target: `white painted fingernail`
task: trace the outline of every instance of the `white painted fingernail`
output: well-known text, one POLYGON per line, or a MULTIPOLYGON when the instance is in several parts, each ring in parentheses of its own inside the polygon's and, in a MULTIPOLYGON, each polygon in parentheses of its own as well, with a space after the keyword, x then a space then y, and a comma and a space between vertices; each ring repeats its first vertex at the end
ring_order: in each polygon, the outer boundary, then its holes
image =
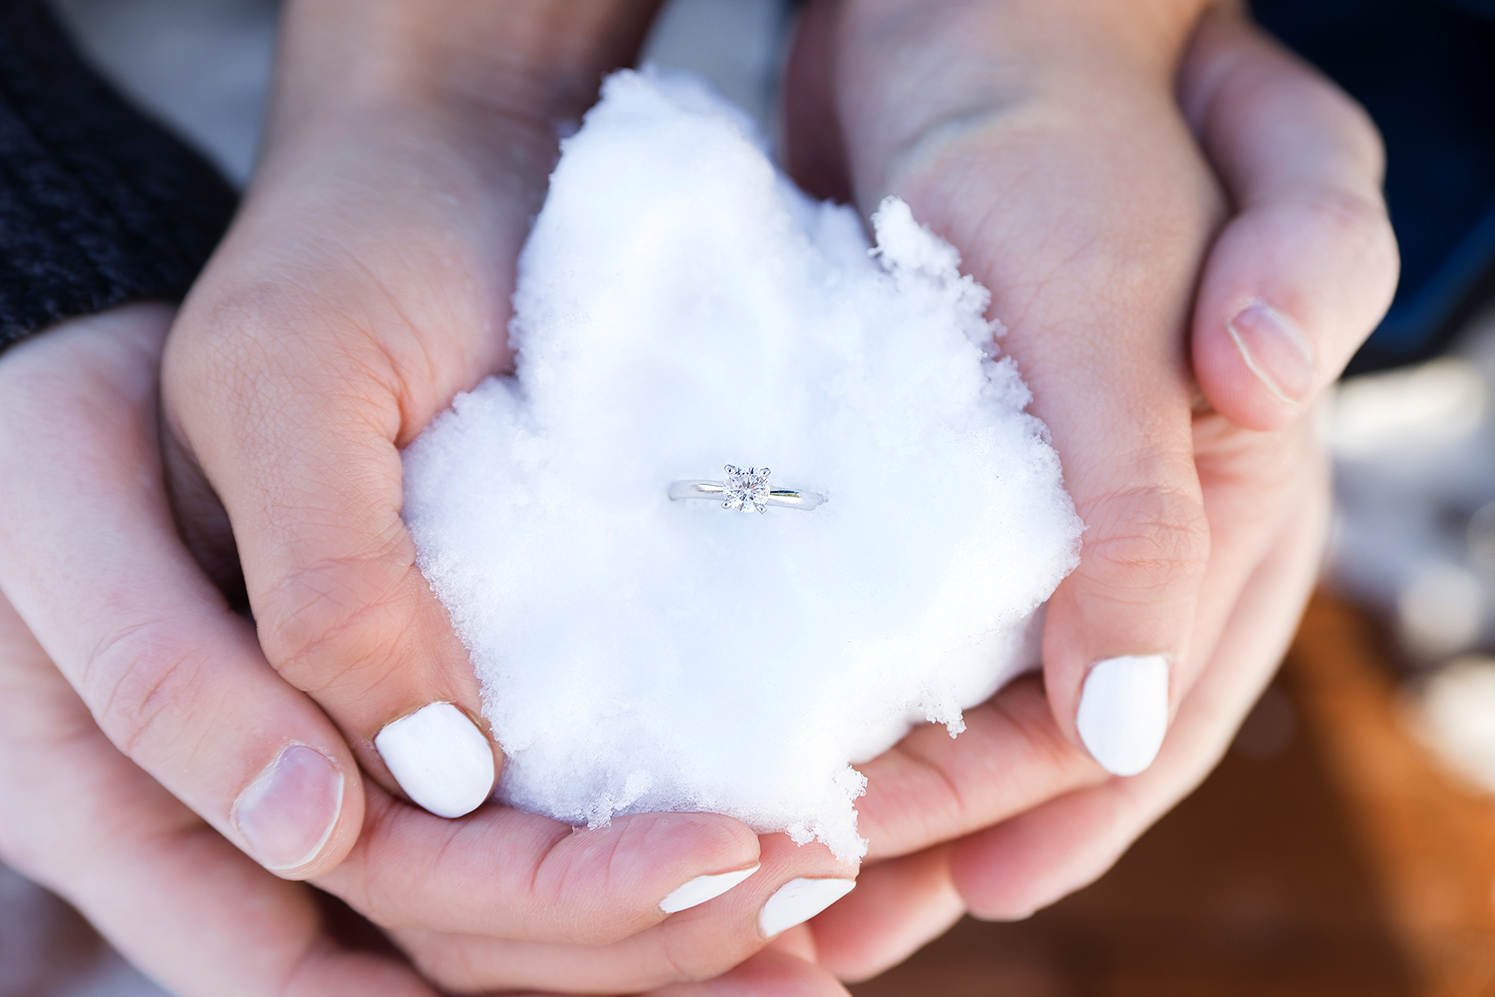
POLYGON ((784 884, 766 901, 759 914, 758 927, 763 937, 770 938, 817 915, 850 892, 856 885, 854 880, 833 878, 821 879, 797 878, 784 884))
POLYGON ((402 789, 416 803, 435 815, 451 818, 463 816, 483 804, 492 791, 495 775, 493 752, 488 739, 466 715, 451 703, 435 702, 385 726, 375 738, 375 747, 402 789))
POLYGON ((701 875, 689 881, 668 894, 659 904, 660 910, 668 914, 692 908, 724 894, 757 872, 761 865, 755 864, 748 868, 720 874, 701 875))
POLYGON ((1077 715, 1078 732, 1086 748, 1106 770, 1116 775, 1127 776, 1139 773, 1150 765, 1159 751, 1167 729, 1169 670, 1167 659, 1161 655, 1116 657, 1097 662, 1091 669, 1084 684, 1077 715))
POLYGON ((321 752, 303 745, 289 744, 240 795, 232 809, 232 818, 257 861, 269 869, 289 871, 315 860, 333 830, 340 812, 344 786, 343 774, 321 752))

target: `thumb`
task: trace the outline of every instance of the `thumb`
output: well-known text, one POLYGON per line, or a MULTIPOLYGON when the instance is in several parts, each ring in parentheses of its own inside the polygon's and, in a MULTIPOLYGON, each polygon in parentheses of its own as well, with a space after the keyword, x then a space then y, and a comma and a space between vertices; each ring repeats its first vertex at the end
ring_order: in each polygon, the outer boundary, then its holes
POLYGON ((1046 690, 1058 724, 1072 733, 1101 766, 1114 775, 1130 776, 1147 769, 1161 747, 1179 689, 1175 671, 1187 653, 1193 612, 1211 541, 1196 477, 1187 455, 1160 451, 1138 453, 1128 468, 1116 470, 1117 486, 1090 491, 1082 481, 1074 484, 1077 509, 1087 526, 1081 562, 1051 597, 1045 627, 1043 653, 1046 690))
POLYGON ((1306 411, 1315 396, 1338 376, 1390 304, 1400 263, 1380 187, 1384 157, 1378 133, 1362 109, 1336 87, 1239 16, 1216 10, 1202 20, 1180 73, 1180 98, 1189 119, 1238 211, 1212 248, 1197 297, 1192 335, 1194 369, 1204 395, 1222 415, 1251 430, 1279 430, 1306 411))

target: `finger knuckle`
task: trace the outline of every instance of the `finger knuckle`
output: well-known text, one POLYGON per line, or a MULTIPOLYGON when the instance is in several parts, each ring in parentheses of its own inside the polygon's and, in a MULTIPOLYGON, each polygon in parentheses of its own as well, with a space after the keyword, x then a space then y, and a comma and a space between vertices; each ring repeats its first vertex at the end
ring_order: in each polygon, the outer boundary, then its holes
POLYGON ((190 395, 219 399, 249 390, 282 362, 288 336, 295 327, 296 317, 279 291, 268 286, 230 290, 194 306, 190 303, 175 333, 164 367, 167 387, 188 388, 190 395))
POLYGON ((351 417, 380 418, 379 407, 367 390, 349 390, 350 383, 377 385, 381 397, 397 391, 399 384, 383 351, 371 348, 365 322, 316 302, 296 281, 264 281, 221 291, 201 304, 190 306, 178 326, 162 372, 168 415, 188 428, 221 425, 247 442, 267 428, 283 426, 287 410, 324 411, 333 406, 346 410, 351 417))
POLYGON ((1096 533, 1086 542, 1082 554, 1082 569, 1091 577, 1112 588, 1134 592, 1143 600, 1197 579, 1210 553, 1210 532, 1200 496, 1177 488, 1141 487, 1114 493, 1098 504, 1088 522, 1096 533))
MULTIPOLYGON (((410 913, 412 883, 429 881, 434 873, 430 857, 424 852, 411 853, 408 831, 400 826, 398 807, 377 799, 369 799, 360 834, 343 863, 339 865, 335 877, 323 885, 366 919, 387 932, 418 931, 422 920, 410 913)), ((436 862, 442 857, 438 850, 436 862)))
POLYGON ((533 879, 531 900, 538 918, 551 923, 546 933, 558 939, 577 944, 604 945, 619 941, 650 925, 656 919, 634 905, 609 903, 607 898, 631 893, 639 872, 638 857, 646 852, 641 851, 640 833, 635 822, 622 822, 609 829, 582 837, 568 836, 557 840, 540 861, 533 879))
POLYGON ((654 966, 640 973, 641 979, 637 981, 640 989, 652 989, 673 984, 707 980, 720 975, 747 958, 760 943, 729 937, 718 937, 713 944, 702 944, 701 938, 687 933, 663 933, 661 937, 654 966))
POLYGON ((266 357, 274 355, 277 349, 298 338, 298 330, 304 329, 317 313, 316 298, 310 282, 285 279, 274 274, 228 286, 217 287, 212 295, 192 304, 191 318, 185 325, 184 341, 192 353, 212 358, 225 348, 243 352, 246 357, 266 357))
POLYGON ((206 649, 183 640, 161 621, 147 620, 121 626, 106 634, 86 657, 81 688, 99 726, 122 752, 133 759, 178 740, 195 728, 183 722, 188 717, 210 715, 216 708, 213 698, 218 684, 201 680, 211 658, 206 649))
MULTIPOLYGON (((401 946, 420 975, 441 987, 443 991, 458 994, 479 993, 504 985, 507 981, 500 975, 491 971, 476 958, 475 946, 481 943, 476 938, 429 931, 400 933, 401 946)), ((501 942, 493 941, 487 943, 497 947, 501 942)))
POLYGON ((412 627, 419 610, 411 574, 415 570, 413 549, 399 537, 375 543, 376 549, 365 556, 325 558, 294 569, 256 605, 262 643, 272 664, 290 683, 313 695, 328 691, 356 672, 361 687, 370 687, 396 666, 398 637, 412 627))
POLYGON ((1339 244, 1358 247, 1383 269, 1389 268, 1393 277, 1398 261, 1397 245, 1384 200, 1337 186, 1328 186, 1312 191, 1302 206, 1309 221, 1326 228, 1337 236, 1339 244))

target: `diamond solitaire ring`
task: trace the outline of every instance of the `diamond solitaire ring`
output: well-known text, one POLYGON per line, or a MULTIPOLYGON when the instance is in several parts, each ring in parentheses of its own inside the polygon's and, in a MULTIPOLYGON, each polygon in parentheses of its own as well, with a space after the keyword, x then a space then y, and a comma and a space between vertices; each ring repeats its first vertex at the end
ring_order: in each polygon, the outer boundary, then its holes
POLYGON ((824 497, 816 493, 784 489, 770 489, 767 479, 771 473, 769 468, 743 468, 726 464, 724 469, 727 476, 725 481, 685 480, 672 482, 669 488, 669 498, 673 500, 692 499, 707 499, 720 501, 723 508, 744 512, 755 511, 763 514, 770 505, 805 510, 813 509, 824 501, 824 497))

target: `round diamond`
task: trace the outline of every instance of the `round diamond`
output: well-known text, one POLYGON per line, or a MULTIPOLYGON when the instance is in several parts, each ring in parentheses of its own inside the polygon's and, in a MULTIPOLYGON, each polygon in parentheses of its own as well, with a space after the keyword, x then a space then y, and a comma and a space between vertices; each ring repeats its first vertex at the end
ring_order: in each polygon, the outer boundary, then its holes
POLYGON ((724 489, 724 507, 743 512, 754 510, 762 514, 766 511, 769 494, 768 477, 771 469, 741 468, 731 465, 725 465, 726 478, 724 489))

